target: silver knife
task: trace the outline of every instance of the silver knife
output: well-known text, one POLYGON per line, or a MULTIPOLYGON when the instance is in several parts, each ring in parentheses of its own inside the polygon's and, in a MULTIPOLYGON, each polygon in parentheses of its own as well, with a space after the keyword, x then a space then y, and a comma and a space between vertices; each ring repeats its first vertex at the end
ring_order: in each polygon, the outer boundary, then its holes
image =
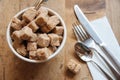
POLYGON ((120 74, 120 61, 118 61, 118 60, 115 56, 111 55, 114 53, 112 51, 108 49, 106 45, 100 38, 97 33, 94 29, 93 27, 92 29, 92 25, 82 11, 77 4, 76 6, 75 4, 74 9, 75 13, 78 19, 85 29, 89 34, 91 37, 96 43, 97 44, 101 47, 101 49, 105 51, 106 53, 107 51, 107 56, 110 56, 108 58, 113 62, 114 66, 116 66, 117 69, 120 74))

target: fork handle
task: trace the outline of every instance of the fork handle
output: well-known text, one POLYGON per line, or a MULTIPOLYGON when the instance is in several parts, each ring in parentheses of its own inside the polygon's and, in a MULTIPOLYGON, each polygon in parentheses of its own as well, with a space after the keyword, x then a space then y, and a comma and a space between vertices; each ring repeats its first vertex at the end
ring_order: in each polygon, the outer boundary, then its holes
POLYGON ((112 56, 113 52, 107 48, 108 47, 104 45, 100 47, 102 48, 101 49, 106 52, 106 57, 107 55, 109 59, 118 71, 120 74, 120 63, 116 58, 113 54, 112 56))

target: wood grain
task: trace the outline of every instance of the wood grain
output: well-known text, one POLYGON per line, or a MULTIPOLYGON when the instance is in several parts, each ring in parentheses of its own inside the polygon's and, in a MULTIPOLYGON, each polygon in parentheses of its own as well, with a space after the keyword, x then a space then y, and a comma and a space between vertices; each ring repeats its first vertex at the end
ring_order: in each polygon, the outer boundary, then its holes
POLYGON ((107 16, 112 27, 113 31, 115 33, 116 39, 117 37, 119 44, 120 42, 120 8, 119 10, 120 6, 120 0, 113 0, 115 1, 111 0, 106 0, 107 3, 106 8, 107 6, 106 12, 107 16))
MULTIPOLYGON (((3 8, 1 12, 0 10, 1 17, 0 28, 0 39, 2 44, 0 44, 0 53, 1 55, 0 63, 1 61, 0 66, 1 64, 0 69, 1 73, 0 74, 0 80, 64 80, 64 62, 64 52, 62 49, 61 53, 54 58, 47 62, 42 64, 33 64, 25 62, 19 59, 14 55, 12 53, 8 46, 5 38, 6 34, 6 29, 9 22, 12 17, 19 11, 25 8, 31 6, 29 5, 33 4, 33 0, 25 1, 27 0, 10 0, 12 1, 6 0, 2 0, 0 3, 4 5, 0 5, 3 8), (2 59, 3 57, 3 60, 1 60, 2 59), (4 62, 4 66, 3 64, 4 62)), ((57 7, 54 7, 53 2, 53 0, 49 0, 49 2, 45 5, 48 7, 49 7, 54 10, 58 11, 58 12, 62 17, 64 14, 64 0, 60 0, 54 1, 55 6, 57 6, 57 2, 62 3, 62 5, 57 7)))
POLYGON ((49 61, 45 63, 39 64, 33 64, 25 62, 19 59, 14 55, 12 53, 9 47, 8 46, 6 39, 6 32, 7 26, 10 20, 16 13, 25 8, 32 5, 34 1, 35 0, 0 0, 0 42, 0 73, 0 80, 92 80, 92 78, 86 64, 84 62, 80 61, 78 57, 75 55, 74 50, 74 45, 76 41, 75 37, 72 30, 72 23, 73 23, 77 20, 74 14, 73 8, 74 4, 78 4, 82 9, 89 19, 89 20, 93 20, 100 17, 105 15, 105 10, 106 12, 106 14, 109 20, 116 37, 120 43, 120 36, 119 31, 120 33, 120 26, 119 28, 120 22, 120 0, 106 0, 106 3, 105 0, 48 0, 48 2, 42 6, 46 6, 49 7, 57 12, 61 15, 65 22, 67 27, 67 40, 65 45, 61 52, 54 58, 49 61), (75 60, 79 63, 81 64, 81 70, 79 74, 75 75, 74 75, 66 69, 66 65, 67 63, 70 59, 74 59, 75 60), (106 7, 106 11, 105 9, 106 7))
POLYGON ((66 76, 66 80, 90 80, 92 79, 89 71, 87 65, 83 62, 79 60, 81 59, 77 58, 76 57, 76 56, 74 52, 75 52, 74 49, 74 44, 76 43, 76 39, 72 30, 72 24, 76 22, 77 20, 75 16, 73 8, 75 4, 79 5, 80 7, 89 19, 89 20, 93 20, 104 16, 105 14, 105 0, 66 0, 66 22, 68 34, 67 36, 68 36, 66 44, 66 48, 69 44, 69 47, 67 48, 68 52, 66 54, 67 58, 66 56, 66 62, 68 62, 71 58, 75 60, 81 64, 81 69, 80 73, 74 76, 72 76, 68 71, 68 75, 66 76))
POLYGON ((105 15, 105 11, 106 5, 105 0, 66 0, 66 9, 71 10, 73 10, 73 6, 76 4, 79 5, 79 6, 86 15, 87 16, 89 20, 93 20, 99 18, 100 18, 100 17, 105 15))

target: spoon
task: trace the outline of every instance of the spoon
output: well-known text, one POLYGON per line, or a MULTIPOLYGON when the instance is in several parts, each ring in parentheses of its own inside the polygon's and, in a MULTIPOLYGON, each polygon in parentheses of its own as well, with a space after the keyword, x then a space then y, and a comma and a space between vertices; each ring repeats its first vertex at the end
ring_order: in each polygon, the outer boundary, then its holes
POLYGON ((98 66, 100 70, 104 73, 109 80, 113 80, 113 78, 98 65, 100 64, 96 64, 98 63, 93 60, 94 56, 93 52, 94 54, 94 50, 89 48, 90 47, 87 47, 84 43, 80 42, 77 42, 75 45, 75 50, 76 54, 80 57, 80 59, 86 62, 92 62, 98 66))
MULTIPOLYGON (((118 79, 119 80, 120 79, 120 75, 118 71, 114 69, 114 67, 96 49, 88 47, 84 43, 81 42, 78 42, 76 44, 78 46, 76 49, 78 48, 78 49, 80 53, 85 53, 85 52, 91 53, 92 56, 91 57, 93 57, 94 56, 93 53, 97 53, 104 61, 110 69, 111 71, 114 75, 116 77, 116 79, 118 79), (81 49, 81 50, 80 50, 81 49), (91 52, 92 52, 92 53, 91 52)), ((78 55, 80 55, 79 53, 78 55)), ((77 50, 76 50, 77 51, 77 50)), ((90 54, 89 54, 90 55, 90 54)))

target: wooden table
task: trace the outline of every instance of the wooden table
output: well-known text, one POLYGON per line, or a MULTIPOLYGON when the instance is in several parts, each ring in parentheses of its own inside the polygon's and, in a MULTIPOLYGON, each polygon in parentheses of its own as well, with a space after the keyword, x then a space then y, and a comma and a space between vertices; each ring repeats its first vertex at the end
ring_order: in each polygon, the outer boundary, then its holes
MULTIPOLYGON (((73 48, 76 41, 74 34, 73 36, 72 27, 72 23, 76 21, 76 19, 73 12, 73 6, 76 2, 77 3, 86 11, 87 10, 93 11, 93 12, 87 12, 87 17, 91 20, 95 19, 95 18, 99 17, 104 13, 94 14, 94 11, 100 10, 105 11, 105 4, 104 0, 47 0, 49 1, 45 4, 44 5, 54 10, 60 14, 66 23, 67 29, 67 40, 65 45, 61 52, 54 58, 49 61, 45 63, 39 64, 34 64, 25 62, 19 59, 14 55, 12 53, 9 47, 8 46, 6 39, 6 32, 7 26, 11 18, 19 11, 33 4, 34 0, 0 0, 0 80, 92 80, 92 78, 86 64, 84 62, 80 61, 78 57, 76 56, 74 52, 74 48, 73 48), (79 74, 75 75, 74 75, 71 73, 66 69, 66 65, 69 60, 69 59, 73 59, 80 63, 81 65, 81 70, 79 74), (95 4, 97 4, 95 6, 99 6, 96 8, 94 8, 94 3, 95 4)), ((116 37, 120 43, 120 37, 119 33, 120 31, 120 0, 106 0, 106 14, 109 20, 116 37)))

